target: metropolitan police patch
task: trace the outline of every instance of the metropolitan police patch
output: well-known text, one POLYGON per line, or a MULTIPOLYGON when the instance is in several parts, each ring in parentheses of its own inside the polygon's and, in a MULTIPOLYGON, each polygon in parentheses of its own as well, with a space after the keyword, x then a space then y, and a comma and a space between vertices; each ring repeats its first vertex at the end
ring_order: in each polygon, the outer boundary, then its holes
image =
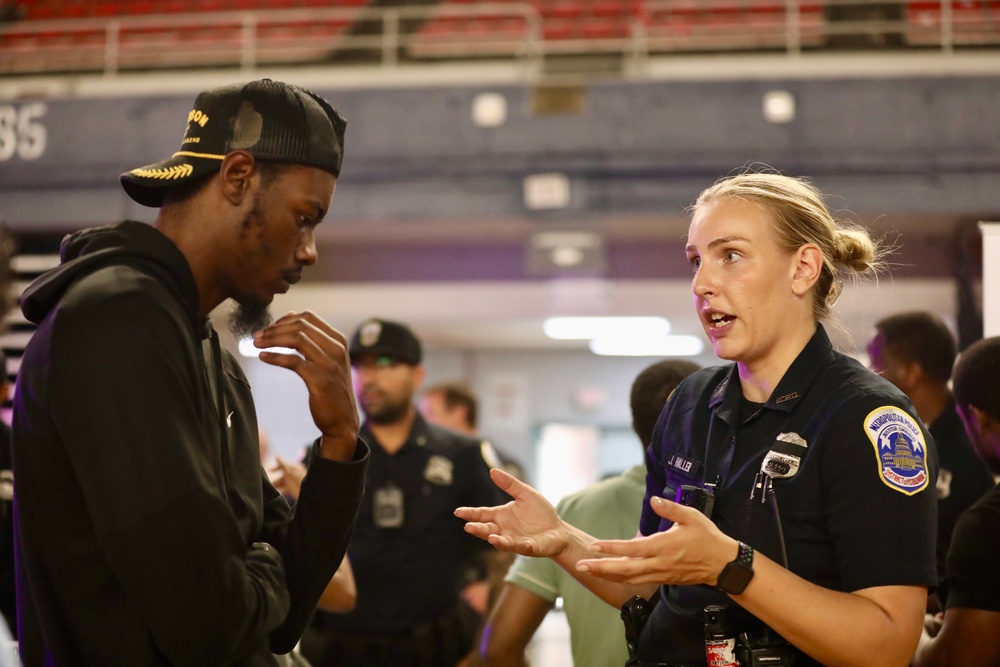
POLYGON ((883 406, 869 413, 865 419, 865 430, 875 449, 882 481, 891 488, 907 495, 913 495, 927 487, 929 478, 926 463, 926 444, 920 427, 911 416, 901 409, 894 406, 883 406))

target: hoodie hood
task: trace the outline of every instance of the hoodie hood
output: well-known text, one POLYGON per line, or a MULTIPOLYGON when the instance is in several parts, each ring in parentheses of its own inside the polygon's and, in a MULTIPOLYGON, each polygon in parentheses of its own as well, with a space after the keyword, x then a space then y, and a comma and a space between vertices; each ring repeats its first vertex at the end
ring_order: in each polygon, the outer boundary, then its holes
POLYGON ((195 280, 185 257, 174 243, 151 225, 134 221, 125 221, 116 224, 83 230, 66 236, 61 243, 59 266, 41 275, 26 289, 21 298, 21 309, 25 318, 38 325, 56 305, 70 286, 79 279, 107 266, 124 264, 140 268, 161 278, 187 307, 193 322, 198 322, 197 312, 198 296, 195 280))

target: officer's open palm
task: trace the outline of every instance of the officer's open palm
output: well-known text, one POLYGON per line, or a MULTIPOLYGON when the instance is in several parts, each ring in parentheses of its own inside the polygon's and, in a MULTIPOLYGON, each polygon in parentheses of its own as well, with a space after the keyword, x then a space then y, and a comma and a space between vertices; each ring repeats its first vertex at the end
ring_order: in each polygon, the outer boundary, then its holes
POLYGON ((568 542, 566 528, 552 505, 538 491, 498 468, 493 468, 490 473, 493 482, 502 490, 512 496, 513 500, 501 506, 491 507, 459 507, 454 514, 467 522, 465 531, 487 541, 498 549, 535 557, 548 557, 557 555, 566 549, 568 542))
POLYGON ((577 568, 608 580, 631 585, 654 584, 688 585, 697 584, 715 585, 718 574, 737 554, 737 542, 724 534, 699 510, 655 497, 650 503, 656 514, 673 522, 672 526, 666 531, 627 540, 598 540, 591 545, 591 549, 602 554, 601 558, 580 560, 577 568))

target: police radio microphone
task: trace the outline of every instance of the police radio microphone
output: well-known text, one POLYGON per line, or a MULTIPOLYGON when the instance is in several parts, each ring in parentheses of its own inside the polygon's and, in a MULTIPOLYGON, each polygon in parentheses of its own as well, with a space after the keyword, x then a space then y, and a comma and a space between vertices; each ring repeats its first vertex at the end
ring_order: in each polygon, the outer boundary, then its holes
POLYGON ((807 447, 807 442, 797 434, 793 433, 780 433, 772 447, 763 458, 760 471, 756 476, 754 486, 751 491, 751 502, 755 498, 757 491, 761 492, 761 504, 769 500, 775 518, 784 566, 788 569, 788 560, 782 524, 772 481, 776 479, 787 479, 796 476, 807 447))
POLYGON ((762 461, 760 472, 756 475, 754 486, 751 492, 751 501, 755 498, 757 491, 761 491, 761 503, 766 502, 768 492, 774 479, 784 479, 793 477, 798 471, 803 456, 807 447, 807 442, 795 433, 781 433, 762 461))

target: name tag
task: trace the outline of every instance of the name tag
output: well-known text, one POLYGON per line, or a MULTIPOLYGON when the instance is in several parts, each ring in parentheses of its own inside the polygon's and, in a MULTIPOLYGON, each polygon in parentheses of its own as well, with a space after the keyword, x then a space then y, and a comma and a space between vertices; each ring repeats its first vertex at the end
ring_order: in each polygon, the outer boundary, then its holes
POLYGON ((689 478, 693 478, 699 473, 701 466, 701 462, 695 459, 688 457, 676 452, 671 451, 667 452, 665 468, 680 473, 689 478))

